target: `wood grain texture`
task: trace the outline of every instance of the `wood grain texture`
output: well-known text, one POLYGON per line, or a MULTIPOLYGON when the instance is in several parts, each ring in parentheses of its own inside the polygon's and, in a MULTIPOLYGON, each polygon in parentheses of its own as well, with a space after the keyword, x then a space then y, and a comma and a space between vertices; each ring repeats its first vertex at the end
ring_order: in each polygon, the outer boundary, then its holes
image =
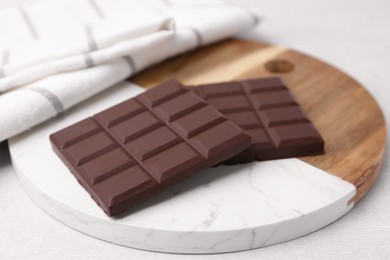
POLYGON ((383 159, 384 149, 386 141, 386 126, 381 109, 366 89, 353 79, 334 67, 304 54, 283 47, 256 42, 232 39, 202 48, 168 60, 152 67, 134 76, 131 80, 140 85, 148 88, 173 77, 188 85, 209 83, 259 77, 280 76, 286 81, 297 99, 306 111, 325 139, 326 154, 320 156, 304 157, 300 159, 341 178, 351 183, 358 189, 354 201, 359 201, 371 187, 379 173, 383 159))

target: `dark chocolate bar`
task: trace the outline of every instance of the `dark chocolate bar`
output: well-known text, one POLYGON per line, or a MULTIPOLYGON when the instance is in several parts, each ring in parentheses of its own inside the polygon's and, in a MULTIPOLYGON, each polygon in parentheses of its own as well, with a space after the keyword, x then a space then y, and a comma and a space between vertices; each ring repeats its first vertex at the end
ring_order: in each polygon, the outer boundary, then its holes
POLYGON ((304 112, 282 80, 276 77, 241 81, 202 85, 192 88, 197 94, 246 131, 252 138, 252 143, 250 147, 240 154, 224 162, 226 164, 234 164, 261 160, 276 159, 321 154, 324 152, 324 142, 320 134, 304 112))
POLYGON ((239 153, 249 147, 251 138, 240 128, 191 91, 184 89, 179 82, 172 80, 145 92, 137 96, 55 133, 50 136, 53 148, 58 155, 82 185, 107 215, 111 216, 121 213, 128 208, 149 198, 170 186, 178 183, 198 172, 218 164, 239 153))

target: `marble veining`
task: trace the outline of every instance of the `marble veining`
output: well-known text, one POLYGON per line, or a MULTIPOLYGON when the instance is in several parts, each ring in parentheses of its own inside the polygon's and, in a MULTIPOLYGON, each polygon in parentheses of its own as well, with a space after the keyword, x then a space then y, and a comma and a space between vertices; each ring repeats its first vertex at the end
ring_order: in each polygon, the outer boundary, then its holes
POLYGON ((23 187, 36 204, 55 218, 73 228, 89 235, 114 243, 131 247, 154 251, 199 254, 238 251, 266 246, 296 238, 317 230, 336 220, 350 210, 354 205, 347 202, 357 193, 355 187, 339 178, 297 159, 288 159, 229 166, 221 166, 207 170, 151 199, 118 218, 108 218, 93 201, 52 151, 48 138, 49 134, 139 93, 143 90, 131 83, 123 83, 66 112, 61 116, 12 139, 9 143, 13 164, 23 187))

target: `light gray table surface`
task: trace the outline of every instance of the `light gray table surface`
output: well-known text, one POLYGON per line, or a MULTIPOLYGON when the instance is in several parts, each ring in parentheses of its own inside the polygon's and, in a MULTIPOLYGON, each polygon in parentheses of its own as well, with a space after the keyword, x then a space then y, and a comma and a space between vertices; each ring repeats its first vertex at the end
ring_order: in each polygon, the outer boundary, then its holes
MULTIPOLYGON (((119 246, 95 239, 71 229, 51 217, 34 204, 21 188, 10 163, 7 143, 3 141, 0 145, 0 259, 18 258, 25 259, 202 259, 385 259, 390 259, 390 182, 389 153, 385 154, 384 164, 380 175, 370 192, 345 216, 331 225, 307 236, 282 244, 249 251, 225 254, 200 256, 153 253, 119 246)), ((251 39, 255 39, 287 46, 319 58, 341 69, 362 83, 378 101, 382 108, 388 122, 390 109, 390 0, 323 0, 319 1, 307 0, 257 0, 233 1, 228 2, 241 4, 257 10, 264 16, 263 22, 253 31, 242 36, 251 39)), ((0 7, 27 1, 0 0, 0 7)))

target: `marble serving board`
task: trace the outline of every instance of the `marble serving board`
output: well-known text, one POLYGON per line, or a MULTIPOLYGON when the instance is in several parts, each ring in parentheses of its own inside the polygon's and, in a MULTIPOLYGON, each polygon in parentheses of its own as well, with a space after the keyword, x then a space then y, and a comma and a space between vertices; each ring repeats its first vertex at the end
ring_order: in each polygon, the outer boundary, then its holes
POLYGON ((372 184, 380 168, 385 138, 379 123, 385 128, 382 115, 375 102, 360 85, 335 69, 311 58, 281 47, 236 40, 221 43, 169 60, 142 73, 132 79, 140 85, 148 87, 165 79, 174 76, 188 84, 194 84, 279 74, 289 83, 297 97, 325 138, 327 153, 320 156, 258 162, 233 166, 221 166, 207 170, 168 190, 117 218, 109 218, 94 202, 52 150, 48 137, 51 133, 140 93, 144 89, 132 83, 124 82, 96 96, 53 119, 27 132, 9 140, 12 161, 22 186, 38 206, 63 223, 88 235, 117 244, 151 251, 200 254, 239 251, 271 245, 299 237, 319 229, 333 222, 353 208, 355 201, 361 198, 372 184), (351 113, 338 104, 341 95, 347 101, 359 101, 357 110, 363 100, 373 119, 383 122, 375 122, 376 128, 365 127, 367 118, 364 111, 360 112, 361 120, 355 115, 351 118, 357 121, 332 132, 333 125, 324 125, 327 121, 318 110, 324 109, 324 104, 316 98, 317 93, 325 95, 322 84, 326 84, 337 93, 332 92, 334 99, 327 100, 330 107, 326 109, 330 117, 337 118, 333 109, 335 104, 339 113, 351 113), (360 146, 353 146, 357 150, 351 150, 352 145, 363 140, 366 153, 351 154, 360 151, 360 146), (356 133, 357 127, 366 131, 365 135, 356 133), (328 73, 325 78, 318 78, 318 73, 328 73), (354 131, 353 138, 346 135, 347 131, 354 131), (303 90, 309 86, 313 89, 307 94, 303 90), (357 91, 349 95, 350 86, 357 91), (322 71, 317 69, 319 65, 325 66, 322 71), (372 164, 371 168, 366 169, 366 164, 372 164), (307 74, 314 69, 316 74, 307 74))

